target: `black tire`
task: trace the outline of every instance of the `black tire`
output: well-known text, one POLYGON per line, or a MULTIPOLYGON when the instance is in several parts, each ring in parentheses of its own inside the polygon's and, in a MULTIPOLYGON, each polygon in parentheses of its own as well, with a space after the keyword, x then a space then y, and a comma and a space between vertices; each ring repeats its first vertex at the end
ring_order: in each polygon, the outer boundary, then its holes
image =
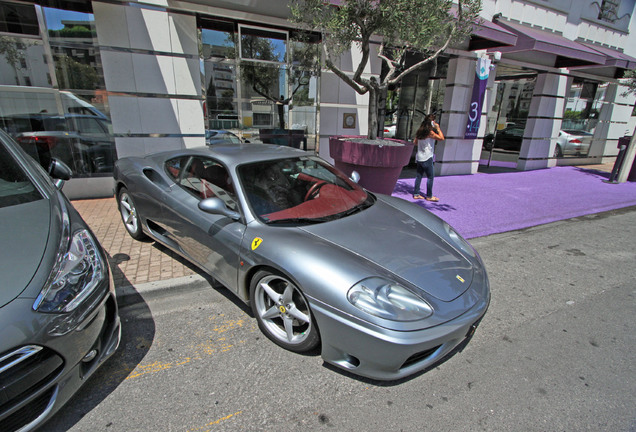
POLYGON ((142 240, 146 238, 146 236, 143 232, 140 219, 133 201, 127 189, 123 186, 118 193, 118 206, 122 221, 129 235, 136 240, 142 240))
POLYGON ((309 307, 309 303, 299 288, 288 278, 279 273, 266 271, 259 271, 252 279, 250 290, 250 305, 262 332, 271 340, 278 345, 292 352, 301 353, 307 352, 316 348, 320 341, 319 332, 309 307))
POLYGON ((558 144, 556 144, 554 152, 554 157, 557 158, 563 157, 563 153, 560 145, 558 144))

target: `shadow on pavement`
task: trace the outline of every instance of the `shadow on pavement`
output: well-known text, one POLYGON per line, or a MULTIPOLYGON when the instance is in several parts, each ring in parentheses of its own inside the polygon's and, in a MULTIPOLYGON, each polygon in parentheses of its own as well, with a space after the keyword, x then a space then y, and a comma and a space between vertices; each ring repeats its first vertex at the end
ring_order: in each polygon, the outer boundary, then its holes
MULTIPOLYGON (((150 310, 140 293, 132 294, 132 300, 137 306, 133 312, 129 311, 120 304, 120 298, 118 298, 119 311, 122 333, 119 348, 94 374, 64 407, 47 423, 44 429, 49 430, 68 430, 103 401, 122 383, 144 358, 152 345, 155 335, 155 323, 150 310)), ((125 254, 119 253, 112 257, 108 256, 114 280, 122 280, 131 285, 119 268, 118 264, 130 258, 125 254)))

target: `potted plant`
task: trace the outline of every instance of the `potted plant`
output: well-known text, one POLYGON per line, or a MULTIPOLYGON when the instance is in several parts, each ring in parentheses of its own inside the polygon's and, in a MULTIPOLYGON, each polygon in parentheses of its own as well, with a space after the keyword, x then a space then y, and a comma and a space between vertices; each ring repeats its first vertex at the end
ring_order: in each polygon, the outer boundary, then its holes
POLYGON ((333 137, 330 141, 330 154, 337 166, 348 174, 355 168, 361 175, 360 183, 370 190, 382 193, 392 193, 402 168, 409 162, 412 151, 412 144, 404 141, 383 139, 384 109, 380 109, 389 88, 399 83, 404 76, 432 62, 451 44, 469 37, 482 4, 480 0, 458 0, 456 7, 451 0, 291 0, 292 20, 308 30, 321 33, 325 65, 359 94, 369 94, 368 118, 368 132, 366 137, 333 137), (372 43, 379 43, 377 54, 385 67, 380 77, 363 75, 370 60, 372 43), (340 56, 355 46, 360 52, 359 61, 353 68, 353 73, 347 73, 338 65, 340 56), (406 66, 406 53, 420 53, 421 59, 411 66, 406 66), (374 173, 373 167, 379 168, 380 173, 374 173))

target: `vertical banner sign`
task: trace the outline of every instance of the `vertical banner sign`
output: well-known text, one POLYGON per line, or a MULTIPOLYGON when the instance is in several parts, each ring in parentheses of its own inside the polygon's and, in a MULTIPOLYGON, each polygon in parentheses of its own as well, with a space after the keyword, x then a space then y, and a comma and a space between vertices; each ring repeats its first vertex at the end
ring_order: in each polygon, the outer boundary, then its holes
POLYGON ((478 58, 476 65, 476 72, 472 95, 468 114, 468 118, 464 139, 473 139, 477 138, 478 131, 480 123, 484 97, 490 70, 491 60, 488 58, 478 58))

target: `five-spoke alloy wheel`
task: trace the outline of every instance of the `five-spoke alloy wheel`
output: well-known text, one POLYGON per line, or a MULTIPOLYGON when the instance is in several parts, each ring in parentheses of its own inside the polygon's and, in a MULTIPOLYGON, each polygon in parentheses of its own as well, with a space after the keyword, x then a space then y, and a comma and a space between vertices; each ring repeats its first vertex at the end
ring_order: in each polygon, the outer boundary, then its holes
POLYGON ((130 236, 137 240, 141 240, 145 238, 145 235, 142 230, 140 220, 136 208, 128 191, 126 188, 122 188, 119 192, 118 197, 118 204, 123 223, 130 236))
POLYGON ((319 344, 319 334, 311 313, 308 302, 298 287, 286 277, 277 273, 259 271, 252 280, 250 291, 250 303, 261 330, 267 337, 280 346, 291 351, 300 353, 312 350, 319 344))

